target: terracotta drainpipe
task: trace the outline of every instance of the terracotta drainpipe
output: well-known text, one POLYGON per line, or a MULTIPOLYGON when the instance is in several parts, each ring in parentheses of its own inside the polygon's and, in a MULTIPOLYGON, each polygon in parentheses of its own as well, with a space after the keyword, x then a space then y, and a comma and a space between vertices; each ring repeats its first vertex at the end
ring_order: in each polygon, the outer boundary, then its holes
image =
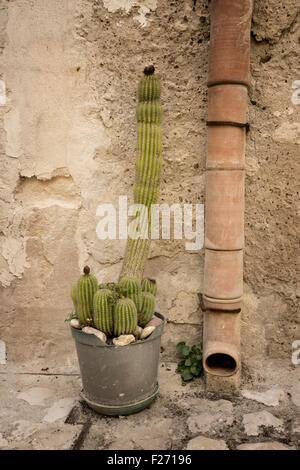
POLYGON ((205 245, 204 287, 203 292, 204 326, 203 354, 204 368, 207 373, 222 376, 230 376, 237 372, 240 366, 240 314, 243 289, 244 203, 244 167, 246 132, 247 89, 249 82, 250 31, 252 11, 252 0, 211 0, 211 30, 208 87, 208 123, 206 173, 205 245))

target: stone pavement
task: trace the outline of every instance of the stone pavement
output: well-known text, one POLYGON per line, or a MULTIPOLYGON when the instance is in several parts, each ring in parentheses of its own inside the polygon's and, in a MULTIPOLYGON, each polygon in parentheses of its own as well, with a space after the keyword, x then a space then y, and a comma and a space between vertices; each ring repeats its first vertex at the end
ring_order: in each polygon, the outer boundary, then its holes
POLYGON ((178 449, 251 450, 266 449, 291 450, 300 448, 300 415, 299 410, 300 388, 298 384, 287 390, 277 387, 258 390, 241 389, 240 394, 222 396, 205 392, 203 378, 183 385, 179 376, 175 373, 176 363, 161 363, 159 372, 160 390, 159 396, 149 408, 137 414, 126 417, 105 417, 96 414, 80 401, 81 380, 77 371, 68 374, 45 371, 30 373, 14 373, 7 368, 0 369, 0 449, 86 449, 137 450, 142 449, 165 450, 178 449))

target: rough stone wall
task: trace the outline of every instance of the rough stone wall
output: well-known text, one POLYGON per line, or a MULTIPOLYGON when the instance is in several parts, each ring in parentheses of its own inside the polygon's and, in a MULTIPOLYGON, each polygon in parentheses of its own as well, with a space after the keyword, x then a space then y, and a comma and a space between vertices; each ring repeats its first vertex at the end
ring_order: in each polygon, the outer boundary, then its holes
MULTIPOLYGON (((72 340, 63 320, 71 308, 69 292, 83 265, 88 263, 100 281, 117 279, 126 247, 123 241, 100 241, 96 235, 96 208, 101 203, 117 203, 120 195, 131 195, 134 181, 136 135, 135 114, 137 81, 145 65, 154 63, 162 83, 163 129, 163 173, 161 203, 204 203, 204 162, 206 150, 207 66, 209 43, 209 13, 207 0, 31 0, 0 0, 0 77, 6 84, 6 104, 0 104, 1 134, 0 208, 1 212, 0 256, 0 338, 6 342, 9 363, 18 365, 42 363, 66 369, 76 361, 72 340)), ((253 19, 249 111, 250 132, 247 141, 245 293, 242 325, 244 380, 259 383, 269 374, 272 380, 273 366, 293 369, 291 362, 291 345, 300 335, 296 288, 299 220, 295 212, 298 199, 300 104, 292 100, 292 84, 300 78, 298 65, 299 29, 299 8, 296 0, 267 2, 256 0, 253 19)), ((187 252, 182 241, 153 241, 146 272, 159 283, 158 310, 167 316, 168 322, 163 339, 164 358, 175 359, 174 346, 178 339, 196 343, 202 338, 202 317, 198 298, 203 278, 203 251, 187 252)))

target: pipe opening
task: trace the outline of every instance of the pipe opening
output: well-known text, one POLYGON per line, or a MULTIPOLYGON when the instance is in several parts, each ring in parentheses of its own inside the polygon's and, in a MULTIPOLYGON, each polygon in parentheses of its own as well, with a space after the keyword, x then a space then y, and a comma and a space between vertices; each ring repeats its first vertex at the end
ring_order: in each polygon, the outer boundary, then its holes
POLYGON ((231 355, 222 353, 215 353, 208 356, 205 361, 205 367, 206 371, 214 375, 224 376, 228 376, 233 375, 236 371, 238 366, 236 360, 231 355))

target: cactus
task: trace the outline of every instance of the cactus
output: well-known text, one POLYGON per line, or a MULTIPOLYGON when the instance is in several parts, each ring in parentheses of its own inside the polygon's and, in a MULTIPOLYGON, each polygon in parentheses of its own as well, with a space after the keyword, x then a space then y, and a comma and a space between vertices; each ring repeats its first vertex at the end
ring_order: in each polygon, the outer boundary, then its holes
POLYGON ((138 322, 139 326, 144 327, 151 319, 155 311, 155 298, 153 294, 149 292, 142 292, 142 307, 140 312, 138 316, 138 322))
POLYGON ((114 300, 114 296, 112 291, 108 289, 101 289, 95 292, 93 302, 93 318, 95 327, 99 330, 103 332, 107 335, 111 335, 113 332, 113 316, 114 300))
POLYGON ((119 283, 119 286, 121 293, 124 297, 129 298, 134 301, 135 304, 138 312, 140 311, 142 306, 141 289, 141 284, 140 279, 136 278, 122 277, 119 283))
POLYGON ((73 302, 74 308, 75 313, 77 313, 77 285, 74 285, 71 289, 71 297, 73 302))
POLYGON ((142 287, 142 292, 149 292, 155 296, 156 296, 157 292, 157 284, 155 280, 146 278, 142 280, 141 289, 142 287))
POLYGON ((119 336, 122 334, 132 334, 137 326, 137 310, 135 304, 132 299, 126 298, 118 300, 115 306, 114 313, 114 335, 119 336))
POLYGON ((137 139, 138 155, 136 165, 136 179, 134 191, 134 204, 142 204, 148 209, 148 213, 141 218, 140 222, 141 228, 148 222, 148 239, 141 238, 128 240, 127 248, 122 271, 122 275, 141 278, 143 273, 144 265, 150 247, 149 230, 151 223, 151 205, 157 203, 159 190, 161 169, 161 131, 160 127, 161 117, 161 107, 159 103, 160 95, 160 85, 154 73, 154 66, 145 67, 144 75, 139 84, 138 91, 137 122, 137 139))
POLYGON ((134 190, 134 203, 142 205, 146 210, 140 210, 139 225, 139 230, 144 238, 130 238, 127 243, 127 247, 121 274, 118 283, 104 283, 99 286, 95 277, 90 274, 90 268, 86 266, 76 285, 72 289, 71 294, 75 309, 75 313, 83 326, 91 324, 108 335, 132 334, 137 326, 138 316, 140 325, 144 326, 152 317, 155 307, 155 297, 157 290, 156 282, 149 279, 142 279, 143 272, 150 245, 149 231, 151 227, 151 208, 158 200, 161 170, 161 127, 160 85, 154 73, 154 66, 145 67, 144 75, 141 79, 138 88, 138 104, 136 112, 137 124, 137 146, 136 175, 134 190))
POLYGON ((91 323, 93 314, 93 300, 95 292, 98 290, 98 283, 96 277, 90 274, 90 269, 87 265, 84 268, 84 274, 80 276, 76 286, 77 290, 76 294, 77 304, 77 311, 78 317, 80 321, 83 325, 87 325, 91 323))
POLYGON ((109 282, 107 283, 102 283, 99 285, 99 289, 107 289, 111 291, 114 299, 115 301, 122 297, 122 295, 120 289, 119 284, 113 282, 109 282))

